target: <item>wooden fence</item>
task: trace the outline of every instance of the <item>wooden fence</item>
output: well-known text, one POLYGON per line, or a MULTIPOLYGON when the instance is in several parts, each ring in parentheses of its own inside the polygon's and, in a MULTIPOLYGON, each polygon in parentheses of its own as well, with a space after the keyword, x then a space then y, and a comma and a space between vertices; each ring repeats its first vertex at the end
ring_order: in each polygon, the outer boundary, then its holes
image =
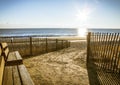
POLYGON ((16 36, 18 37, 0 37, 0 42, 7 42, 10 49, 10 51, 14 51, 16 50, 20 52, 20 53, 23 57, 25 56, 38 55, 44 53, 58 50, 69 47, 70 46, 70 42, 67 40, 63 40, 58 38, 58 39, 46 37, 41 37, 35 36, 37 37, 31 36, 23 36, 25 37, 21 36, 16 36))
POLYGON ((118 74, 120 74, 120 33, 90 33, 89 31, 87 38, 87 59, 89 63, 91 61, 96 65, 97 69, 106 71, 107 72, 118 74))

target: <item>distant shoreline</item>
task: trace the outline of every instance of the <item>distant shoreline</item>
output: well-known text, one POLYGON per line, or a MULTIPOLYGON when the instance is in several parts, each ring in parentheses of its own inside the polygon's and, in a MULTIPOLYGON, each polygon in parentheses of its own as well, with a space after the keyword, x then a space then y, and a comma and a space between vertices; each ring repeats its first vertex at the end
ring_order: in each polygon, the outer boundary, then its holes
POLYGON ((13 36, 11 37, 16 36, 32 36, 47 37, 51 37, 58 36, 56 37, 67 36, 77 36, 78 34, 78 30, 76 29, 69 29, 67 28, 63 29, 57 28, 59 29, 55 28, 57 29, 53 28, 49 29, 51 28, 42 29, 41 27, 41 29, 37 29, 33 28, 34 29, 0 29, 0 36, 13 36))

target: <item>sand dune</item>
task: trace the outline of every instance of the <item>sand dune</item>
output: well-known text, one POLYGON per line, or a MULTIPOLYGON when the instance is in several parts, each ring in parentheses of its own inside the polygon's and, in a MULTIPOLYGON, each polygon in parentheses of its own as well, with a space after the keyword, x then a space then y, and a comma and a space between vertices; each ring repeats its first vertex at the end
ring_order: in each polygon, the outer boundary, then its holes
POLYGON ((44 54, 37 56, 32 57, 24 60, 24 64, 25 64, 32 78, 35 83, 35 85, 89 85, 88 74, 87 75, 86 64, 86 42, 84 41, 72 41, 71 43, 71 47, 61 50, 44 54))

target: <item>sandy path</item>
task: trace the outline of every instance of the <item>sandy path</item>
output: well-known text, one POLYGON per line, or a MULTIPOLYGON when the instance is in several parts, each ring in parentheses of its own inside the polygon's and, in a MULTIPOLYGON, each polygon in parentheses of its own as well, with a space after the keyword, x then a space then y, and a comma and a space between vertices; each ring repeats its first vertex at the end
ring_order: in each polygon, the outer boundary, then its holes
POLYGON ((36 85, 89 85, 88 74, 87 75, 86 64, 86 44, 87 43, 83 42, 76 41, 71 43, 71 47, 61 50, 45 54, 29 58, 24 60, 24 63, 26 66, 35 84, 36 85))

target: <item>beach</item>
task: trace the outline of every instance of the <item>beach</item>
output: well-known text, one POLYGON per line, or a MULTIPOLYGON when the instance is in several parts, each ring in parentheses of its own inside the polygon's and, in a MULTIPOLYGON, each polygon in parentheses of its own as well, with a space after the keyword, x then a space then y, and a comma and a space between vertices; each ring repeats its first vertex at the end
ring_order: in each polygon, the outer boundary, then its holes
POLYGON ((89 85, 89 81, 88 76, 86 64, 86 41, 84 40, 71 40, 70 47, 60 50, 43 54, 36 56, 32 56, 28 58, 24 59, 24 64, 26 67, 35 84, 36 85, 89 85))

